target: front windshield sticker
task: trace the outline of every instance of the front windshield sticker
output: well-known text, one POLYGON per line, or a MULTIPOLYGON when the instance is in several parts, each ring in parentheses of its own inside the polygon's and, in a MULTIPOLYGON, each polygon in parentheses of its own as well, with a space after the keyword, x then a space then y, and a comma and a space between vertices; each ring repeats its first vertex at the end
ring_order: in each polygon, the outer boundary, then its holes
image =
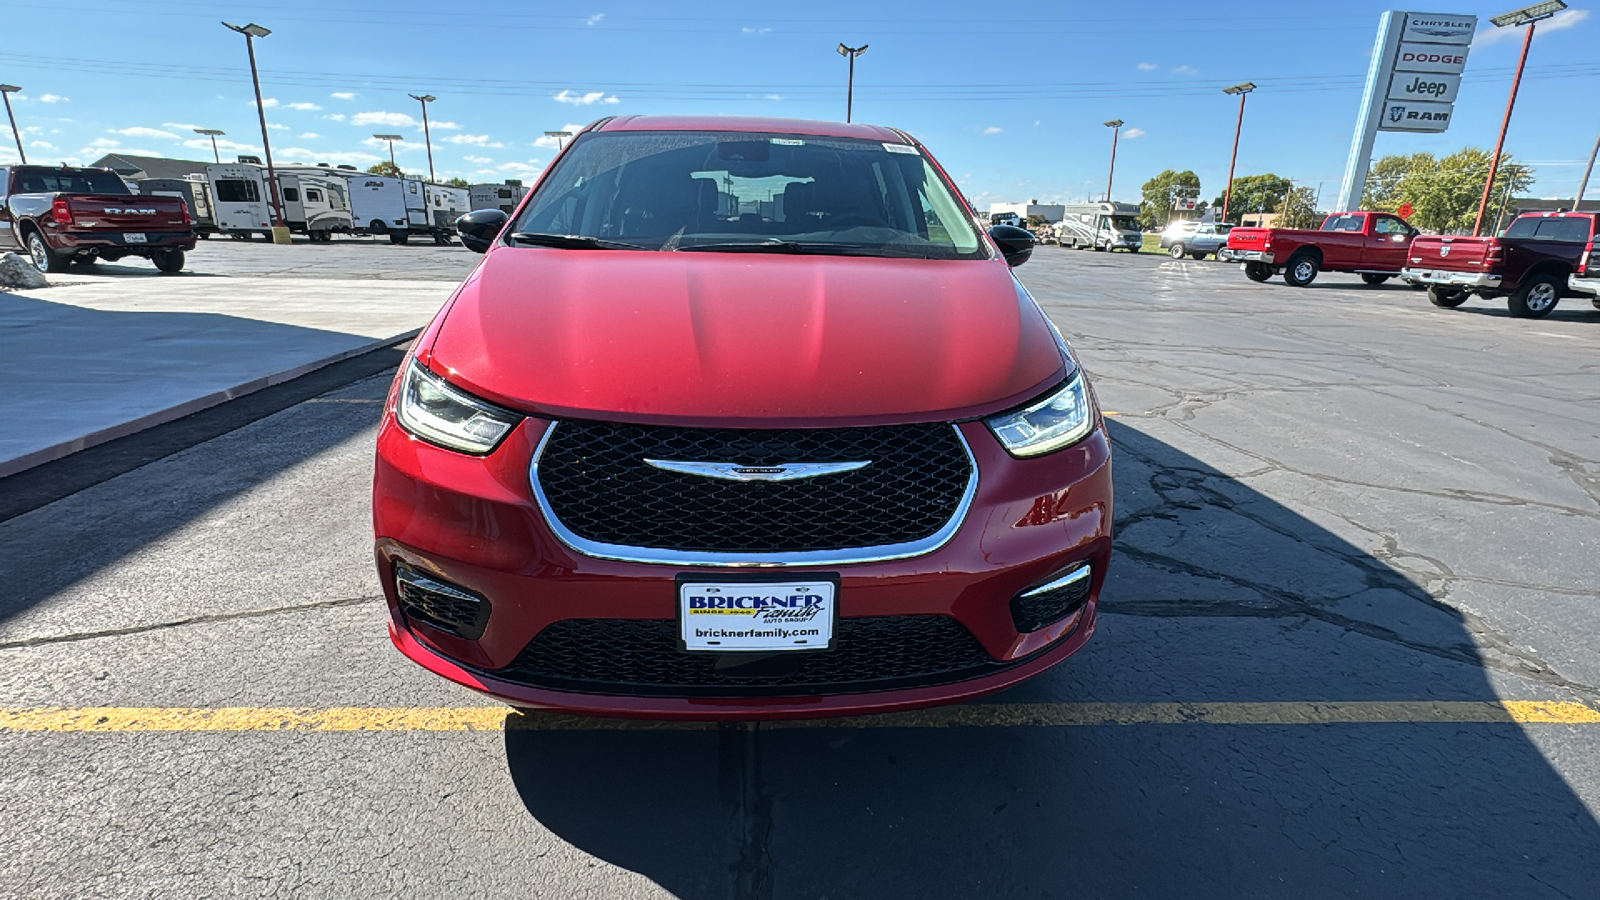
POLYGON ((790 146, 804 146, 805 142, 799 139, 777 138, 775 137, 770 139, 770 143, 775 145, 790 146))
POLYGON ((885 142, 883 145, 888 152, 915 155, 919 152, 914 147, 906 144, 892 143, 885 142))

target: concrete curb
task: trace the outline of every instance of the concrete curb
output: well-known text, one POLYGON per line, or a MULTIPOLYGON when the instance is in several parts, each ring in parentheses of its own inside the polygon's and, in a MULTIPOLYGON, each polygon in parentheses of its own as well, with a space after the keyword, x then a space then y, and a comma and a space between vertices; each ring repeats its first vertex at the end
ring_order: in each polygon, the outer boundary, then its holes
POLYGON ((292 380, 315 370, 416 337, 423 329, 415 328, 390 337, 377 339, 344 351, 196 398, 93 433, 0 462, 0 479, 92 447, 136 433, 261 390, 292 380))

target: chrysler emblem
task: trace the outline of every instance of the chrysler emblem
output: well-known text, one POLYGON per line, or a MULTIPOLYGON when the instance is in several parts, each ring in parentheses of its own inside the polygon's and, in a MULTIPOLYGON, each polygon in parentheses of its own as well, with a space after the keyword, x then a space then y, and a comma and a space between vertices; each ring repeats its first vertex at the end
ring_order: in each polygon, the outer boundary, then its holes
POLYGON ((675 461, 644 458, 643 462, 652 467, 667 471, 722 480, 745 482, 783 482, 854 471, 870 465, 872 461, 817 463, 789 463, 767 466, 757 466, 726 462, 675 461))

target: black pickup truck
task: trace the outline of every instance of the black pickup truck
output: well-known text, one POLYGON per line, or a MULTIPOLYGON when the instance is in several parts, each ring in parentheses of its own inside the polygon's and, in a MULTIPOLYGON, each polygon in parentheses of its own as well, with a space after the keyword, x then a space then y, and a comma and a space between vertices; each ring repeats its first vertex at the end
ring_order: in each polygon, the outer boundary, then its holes
POLYGON ((113 171, 106 169, 15 165, 0 168, 0 252, 15 250, 23 252, 40 272, 61 272, 72 262, 114 261, 131 255, 149 258, 162 273, 176 273, 184 267, 185 252, 195 247, 196 235, 187 205, 179 198, 134 195, 113 171))

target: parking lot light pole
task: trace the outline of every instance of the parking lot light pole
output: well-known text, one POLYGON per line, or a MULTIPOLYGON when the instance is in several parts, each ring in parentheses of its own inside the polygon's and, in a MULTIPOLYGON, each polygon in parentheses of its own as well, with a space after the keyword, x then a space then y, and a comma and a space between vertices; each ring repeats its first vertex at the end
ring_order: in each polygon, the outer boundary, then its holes
POLYGON ((1242 119, 1245 105, 1246 95, 1255 89, 1255 85, 1249 82, 1245 82, 1224 89, 1225 94, 1238 94, 1240 102, 1226 188, 1225 190, 1222 222, 1226 223, 1231 202, 1231 192, 1234 176, 1238 145, 1242 129, 1242 119))
POLYGON ((1120 131, 1120 127, 1124 124, 1123 120, 1115 119, 1102 124, 1113 129, 1113 140, 1107 186, 1105 194, 1105 201, 1110 203, 1118 138, 1120 131))
POLYGON ((848 59, 847 100, 847 123, 852 122, 853 106, 853 72, 855 59, 868 49, 868 45, 864 44, 857 48, 851 48, 841 42, 837 48, 837 52, 848 59))
POLYGON ((19 92, 21 88, 17 86, 8 84, 0 84, 0 98, 4 98, 4 104, 17 147, 21 163, 26 164, 26 158, 19 130, 16 123, 9 98, 11 93, 19 92))
POLYGON ((434 169, 431 151, 431 139, 427 111, 427 104, 438 99, 431 94, 421 95, 408 95, 421 103, 429 170, 429 182, 435 181, 434 169))
POLYGON ((545 131, 544 136, 556 139, 558 143, 558 155, 564 148, 564 140, 572 137, 572 132, 568 131, 545 131))
POLYGON ((226 134, 222 130, 199 128, 191 129, 196 133, 210 138, 213 147, 215 163, 220 164, 220 156, 217 144, 216 138, 226 134))
POLYGON ((264 106, 263 105, 256 60, 253 48, 253 40, 258 37, 263 38, 271 34, 271 30, 253 23, 242 26, 234 25, 223 21, 224 26, 245 36, 246 40, 252 79, 260 123, 270 191, 274 213, 274 227, 284 227, 284 221, 281 202, 272 159, 264 106))
POLYGON ((375 134, 372 138, 388 142, 392 170, 399 174, 398 166, 395 161, 394 142, 403 140, 403 136, 391 134, 375 134))
POLYGON ((1479 236, 1495 178, 1524 68, 1537 22, 1550 17, 1566 8, 1567 4, 1561 0, 1550 0, 1494 17, 1489 20, 1497 27, 1513 27, 1528 26, 1516 69, 1500 131, 1495 148, 1491 156, 1487 177, 1474 224, 1473 236, 1479 236))
POLYGON ((1589 180, 1597 158, 1600 157, 1600 135, 1597 135, 1596 141, 1580 182, 1573 205, 1573 211, 1580 211, 1583 198, 1588 186, 1589 180))

